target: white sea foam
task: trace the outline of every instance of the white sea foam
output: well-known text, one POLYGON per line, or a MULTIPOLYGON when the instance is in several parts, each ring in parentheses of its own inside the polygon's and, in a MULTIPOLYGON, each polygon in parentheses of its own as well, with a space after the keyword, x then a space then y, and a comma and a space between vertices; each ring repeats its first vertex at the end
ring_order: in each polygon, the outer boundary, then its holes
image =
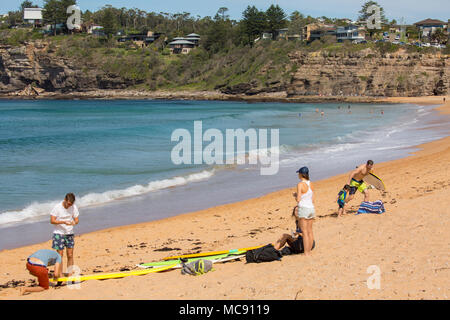
MULTIPOLYGON (((167 179, 152 181, 145 185, 137 185, 124 189, 112 190, 101 193, 90 193, 77 199, 76 203, 79 208, 94 206, 104 204, 121 199, 140 195, 154 191, 185 185, 189 183, 205 180, 210 178, 215 174, 216 168, 182 176, 178 176, 167 179)), ((0 214, 0 226, 9 226, 13 224, 31 222, 35 222, 42 219, 46 216, 48 217, 53 208, 60 200, 41 203, 33 203, 22 210, 12 211, 7 211, 0 214)))

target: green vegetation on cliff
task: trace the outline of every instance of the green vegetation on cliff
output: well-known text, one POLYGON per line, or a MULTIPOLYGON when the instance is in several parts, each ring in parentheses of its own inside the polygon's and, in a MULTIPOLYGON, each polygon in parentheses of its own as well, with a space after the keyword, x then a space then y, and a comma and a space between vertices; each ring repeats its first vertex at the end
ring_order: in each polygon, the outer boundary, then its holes
MULTIPOLYGON (((251 45, 236 45, 231 42, 219 50, 208 50, 203 46, 194 49, 189 54, 171 55, 160 41, 143 48, 129 42, 121 43, 112 38, 92 36, 84 34, 62 35, 44 38, 37 32, 18 29, 16 30, 0 30, 0 44, 18 46, 38 41, 44 49, 45 54, 52 56, 56 60, 70 61, 70 65, 86 73, 104 74, 125 84, 129 87, 147 90, 211 90, 249 84, 254 88, 267 88, 273 86, 282 86, 290 83, 291 78, 302 65, 301 60, 290 58, 294 55, 318 54, 326 58, 352 57, 370 59, 394 53, 399 50, 418 55, 437 52, 448 53, 448 50, 438 50, 434 48, 418 48, 414 46, 400 46, 387 43, 375 43, 371 42, 364 44, 340 43, 325 37, 321 40, 308 44, 300 41, 272 40, 261 40, 251 45), (368 49, 370 53, 361 53, 368 49)), ((366 75, 360 75, 359 79, 364 82, 368 80, 366 75)), ((396 79, 399 83, 403 79, 396 79)))

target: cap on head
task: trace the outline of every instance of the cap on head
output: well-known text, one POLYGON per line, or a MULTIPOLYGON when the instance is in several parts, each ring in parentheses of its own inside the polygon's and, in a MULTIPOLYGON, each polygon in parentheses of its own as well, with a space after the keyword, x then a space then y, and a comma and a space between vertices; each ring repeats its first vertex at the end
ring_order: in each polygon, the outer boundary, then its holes
POLYGON ((298 173, 308 175, 309 173, 309 169, 306 167, 301 167, 300 169, 296 171, 298 173))

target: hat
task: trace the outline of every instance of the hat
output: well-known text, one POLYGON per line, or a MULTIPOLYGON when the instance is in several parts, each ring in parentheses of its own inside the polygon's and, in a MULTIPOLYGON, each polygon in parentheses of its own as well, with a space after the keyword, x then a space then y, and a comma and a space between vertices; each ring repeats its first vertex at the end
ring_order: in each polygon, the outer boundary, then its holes
POLYGON ((309 174, 309 169, 306 167, 301 167, 300 169, 296 171, 297 173, 304 174, 309 174))

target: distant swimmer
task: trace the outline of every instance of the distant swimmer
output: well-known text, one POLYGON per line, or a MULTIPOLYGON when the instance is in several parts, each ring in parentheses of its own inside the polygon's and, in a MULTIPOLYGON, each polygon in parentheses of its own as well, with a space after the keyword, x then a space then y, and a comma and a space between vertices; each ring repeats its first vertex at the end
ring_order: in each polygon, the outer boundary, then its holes
POLYGON ((381 114, 384 114, 384 110, 381 110, 381 114))
POLYGON ((349 110, 351 108, 349 104, 348 107, 349 110))
POLYGON ((315 111, 317 113, 319 113, 319 109, 317 107, 315 111))
POLYGON ((374 163, 373 160, 368 160, 366 164, 361 165, 351 172, 349 176, 348 183, 347 183, 350 187, 349 196, 347 202, 351 201, 354 197, 357 190, 364 194, 364 201, 369 201, 369 195, 367 190, 368 186, 363 180, 365 176, 369 174, 373 168, 374 163))
POLYGON ((321 116, 325 115, 324 114, 324 111, 321 111, 321 116))

